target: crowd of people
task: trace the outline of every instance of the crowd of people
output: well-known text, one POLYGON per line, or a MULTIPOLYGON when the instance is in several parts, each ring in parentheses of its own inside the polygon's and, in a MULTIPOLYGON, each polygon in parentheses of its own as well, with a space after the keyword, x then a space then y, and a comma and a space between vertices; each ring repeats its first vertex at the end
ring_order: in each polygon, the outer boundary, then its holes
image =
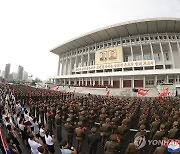
MULTIPOLYGON (((22 152, 21 146, 26 146, 30 148, 32 154, 39 154, 48 152, 50 154, 58 153, 69 154, 83 153, 83 142, 87 139, 89 147, 85 152, 91 154, 96 154, 99 147, 103 148, 103 153, 107 154, 122 153, 122 149, 129 133, 130 133, 133 121, 138 121, 137 131, 133 138, 144 137, 147 139, 156 140, 179 139, 180 110, 180 99, 176 97, 154 98, 140 98, 108 97, 92 95, 76 96, 72 93, 68 93, 43 89, 38 89, 23 85, 10 85, 0 84, 0 107, 2 119, 2 122, 8 133, 6 140, 10 151, 14 154, 21 154, 22 152), (59 144, 59 151, 57 151, 54 145, 57 141, 59 144), (66 137, 63 138, 62 129, 65 129, 66 137), (23 145, 20 144, 18 137, 21 137, 23 141, 23 145), (150 133, 146 131, 150 129, 150 133)), ((139 143, 137 144, 131 140, 125 151, 126 154, 138 154, 144 150, 139 148, 139 143)), ((150 150, 145 152, 146 153, 155 154, 168 153, 167 146, 161 145, 151 145, 150 150)), ((1 146, 2 152, 4 152, 2 147, 1 146)))

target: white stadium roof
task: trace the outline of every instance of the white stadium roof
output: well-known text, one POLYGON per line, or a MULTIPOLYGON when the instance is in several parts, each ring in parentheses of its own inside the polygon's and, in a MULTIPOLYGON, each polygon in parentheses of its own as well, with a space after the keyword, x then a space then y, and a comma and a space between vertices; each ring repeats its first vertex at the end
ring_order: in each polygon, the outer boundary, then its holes
POLYGON ((121 23, 112 25, 95 30, 88 33, 86 33, 80 36, 70 40, 60 45, 51 51, 52 53, 59 54, 68 51, 72 50, 92 44, 120 37, 125 37, 129 36, 146 34, 157 33, 163 33, 167 32, 168 33, 172 33, 177 32, 175 33, 180 33, 180 18, 149 18, 151 19, 147 19, 135 20, 121 23))

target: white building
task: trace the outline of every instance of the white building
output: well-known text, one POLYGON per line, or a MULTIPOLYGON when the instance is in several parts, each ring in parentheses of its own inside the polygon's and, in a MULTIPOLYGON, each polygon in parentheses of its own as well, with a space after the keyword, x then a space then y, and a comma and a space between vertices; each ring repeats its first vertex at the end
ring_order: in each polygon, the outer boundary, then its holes
POLYGON ((148 87, 153 87, 163 83, 171 83, 176 84, 180 83, 180 18, 157 18, 153 19, 146 19, 127 22, 114 25, 99 29, 83 35, 67 42, 52 50, 51 52, 58 55, 59 57, 57 76, 50 77, 56 84, 92 87, 104 87, 106 86, 114 88, 125 88, 148 87))

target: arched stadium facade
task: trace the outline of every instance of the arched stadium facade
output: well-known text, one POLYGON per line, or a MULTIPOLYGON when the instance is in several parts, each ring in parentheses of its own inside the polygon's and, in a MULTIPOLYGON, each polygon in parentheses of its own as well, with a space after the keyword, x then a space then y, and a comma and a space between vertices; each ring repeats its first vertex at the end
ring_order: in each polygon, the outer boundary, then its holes
POLYGON ((100 87, 123 88, 135 88, 142 87, 144 88, 153 87, 163 83, 171 83, 176 85, 180 83, 180 18, 155 18, 151 19, 146 19, 127 22, 114 25, 94 31, 73 39, 50 51, 53 53, 59 55, 58 70, 57 76, 50 77, 56 84, 63 85, 71 85, 83 87, 100 87))

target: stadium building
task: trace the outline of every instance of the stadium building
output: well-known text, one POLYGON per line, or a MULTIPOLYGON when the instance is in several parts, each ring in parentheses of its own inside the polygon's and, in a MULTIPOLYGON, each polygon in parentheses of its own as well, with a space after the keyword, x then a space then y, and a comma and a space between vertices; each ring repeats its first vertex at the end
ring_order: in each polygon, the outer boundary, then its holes
POLYGON ((62 85, 71 85, 83 87, 96 87, 125 88, 136 88, 140 87, 147 88, 154 87, 163 83, 169 83, 176 84, 180 83, 180 18, 154 18, 152 19, 147 19, 131 21, 113 25, 93 31, 73 39, 52 50, 51 52, 59 56, 58 69, 57 76, 51 77, 49 78, 57 84, 62 85))

